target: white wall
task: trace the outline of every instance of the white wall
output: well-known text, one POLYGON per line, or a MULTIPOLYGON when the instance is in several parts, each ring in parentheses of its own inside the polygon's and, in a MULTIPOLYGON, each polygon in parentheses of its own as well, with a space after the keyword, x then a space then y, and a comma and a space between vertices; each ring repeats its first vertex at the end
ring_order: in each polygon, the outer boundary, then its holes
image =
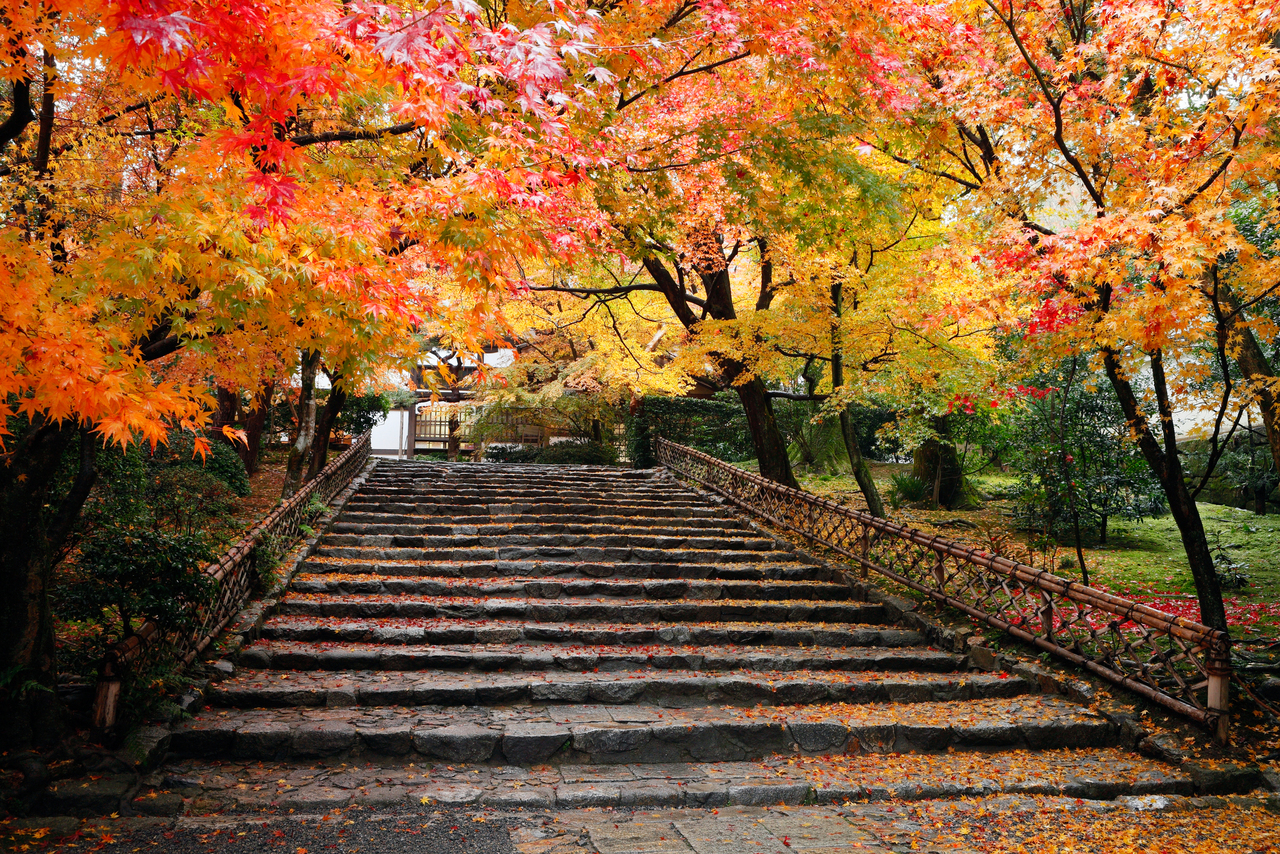
MULTIPOLYGON (((393 410, 382 420, 373 426, 371 438, 371 447, 373 455, 396 457, 403 453, 410 414, 407 410, 393 410)), ((407 452, 412 456, 412 448, 407 452)))

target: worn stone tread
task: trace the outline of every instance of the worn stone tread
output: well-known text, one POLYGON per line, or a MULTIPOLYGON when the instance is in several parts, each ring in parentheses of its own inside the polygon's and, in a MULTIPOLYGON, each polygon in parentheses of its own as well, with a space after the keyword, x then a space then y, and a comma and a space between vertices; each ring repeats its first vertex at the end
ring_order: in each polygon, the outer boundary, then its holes
POLYGON ((440 579, 412 575, 369 578, 367 574, 334 572, 320 573, 307 572, 296 576, 290 588, 293 593, 355 594, 437 596, 528 597, 546 599, 566 597, 610 597, 663 600, 682 599, 707 600, 736 599, 766 599, 847 601, 853 596, 847 584, 813 581, 771 580, 722 580, 682 579, 653 580, 601 578, 554 580, 543 576, 440 579))
POLYGON ((707 703, 743 704, 916 702, 1014 696, 1028 692, 1032 686, 1020 679, 984 674, 789 670, 715 672, 648 668, 641 664, 636 669, 599 672, 593 669, 497 673, 349 670, 336 674, 324 671, 282 672, 271 670, 247 670, 210 688, 208 698, 223 707, 457 705, 572 700, 619 703, 644 702, 673 707, 707 703))
POLYGON ((989 797, 1002 794, 1058 796, 1099 800, 1160 796, 1189 796, 1194 790, 1192 779, 1175 768, 1113 748, 1039 751, 1014 750, 995 755, 982 753, 777 757, 758 762, 624 764, 600 766, 568 764, 535 768, 506 765, 472 765, 463 763, 357 764, 334 768, 186 760, 149 776, 134 800, 144 806, 151 793, 183 790, 218 810, 258 809, 272 806, 305 810, 320 798, 347 797, 348 803, 387 807, 395 803, 421 804, 424 797, 437 803, 517 808, 634 807, 716 808, 736 805, 900 803, 989 797))
POLYGON ((430 645, 377 643, 323 643, 300 641, 260 641, 242 650, 235 659, 240 666, 263 669, 314 670, 347 670, 351 669, 436 671, 469 670, 487 671, 543 669, 591 670, 627 669, 640 665, 658 669, 687 669, 703 671, 750 670, 926 670, 932 672, 949 672, 963 669, 964 659, 958 655, 919 646, 924 640, 918 633, 904 630, 868 629, 865 646, 830 647, 722 645, 708 646, 568 644, 535 643, 430 645))
POLYGON ((670 600, 617 597, 562 596, 554 599, 522 597, 451 596, 402 594, 380 594, 350 595, 294 592, 285 597, 279 608, 280 614, 332 617, 361 616, 456 617, 464 619, 499 618, 557 622, 586 620, 640 622, 742 620, 780 622, 868 622, 883 616, 882 606, 867 603, 795 599, 764 600, 702 599, 670 600))
POLYGON ((375 617, 338 619, 283 615, 269 618, 261 629, 261 637, 272 640, 456 644, 517 642, 524 641, 589 644, 763 644, 789 646, 866 646, 883 628, 864 624, 838 623, 797 623, 721 621, 666 623, 606 623, 546 622, 498 619, 375 617))
POLYGON ((470 578, 537 575, 548 579, 609 578, 632 579, 813 580, 830 581, 830 573, 814 565, 785 560, 763 561, 747 564, 728 561, 721 563, 681 563, 663 560, 641 561, 566 560, 562 558, 507 560, 455 560, 439 558, 347 558, 325 555, 316 555, 307 559, 302 566, 304 573, 324 573, 340 568, 344 573, 449 578, 470 578))
POLYGON ((200 715, 174 728, 170 747, 177 755, 223 755, 267 759, 321 755, 412 754, 454 761, 540 761, 616 763, 753 760, 772 754, 854 752, 934 752, 951 749, 1108 747, 1116 738, 1111 723, 1062 698, 1038 695, 956 702, 825 704, 790 706, 668 708, 649 705, 594 705, 570 696, 549 685, 548 706, 400 706, 316 709, 295 706, 284 709, 226 709, 200 715))

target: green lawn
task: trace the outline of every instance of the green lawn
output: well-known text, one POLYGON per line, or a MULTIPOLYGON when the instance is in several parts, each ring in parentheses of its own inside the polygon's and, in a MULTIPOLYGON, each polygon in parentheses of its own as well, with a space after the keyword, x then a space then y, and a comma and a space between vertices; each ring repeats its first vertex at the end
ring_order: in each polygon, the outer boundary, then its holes
MULTIPOLYGON (((1178 532, 1171 515, 1137 522, 1111 521, 1107 544, 1088 543, 1083 550, 1093 584, 1198 620, 1194 586, 1178 532)), ((1280 624, 1280 521, 1280 515, 1258 516, 1251 511, 1204 503, 1198 506, 1221 572, 1229 561, 1245 576, 1244 586, 1224 588, 1230 621, 1244 629, 1255 627, 1272 634, 1280 624)), ((889 511, 896 521, 987 548, 994 536, 1008 555, 1075 579, 1080 577, 1073 543, 1051 545, 1048 551, 1029 551, 1027 535, 1013 530, 1010 503, 998 497, 1016 482, 1014 476, 995 473, 973 478, 980 491, 994 497, 976 511, 938 511, 904 508, 889 511), (954 524, 958 518, 979 526, 976 530, 954 524)), ((811 475, 801 472, 797 475, 804 489, 852 506, 862 506, 860 495, 851 475, 811 475)), ((873 474, 883 493, 887 495, 891 473, 910 470, 910 465, 873 464, 873 474)))

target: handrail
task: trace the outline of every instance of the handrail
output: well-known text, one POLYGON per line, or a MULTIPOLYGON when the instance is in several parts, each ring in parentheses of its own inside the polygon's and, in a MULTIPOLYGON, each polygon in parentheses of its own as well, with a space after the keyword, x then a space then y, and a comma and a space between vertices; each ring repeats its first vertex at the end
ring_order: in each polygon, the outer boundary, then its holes
POLYGON ((114 645, 107 653, 97 687, 93 711, 93 727, 100 731, 111 730, 116 723, 124 673, 139 662, 158 641, 167 640, 181 668, 193 661, 240 610, 252 592, 259 547, 273 543, 293 543, 304 524, 315 514, 307 512, 313 498, 324 505, 345 488, 366 463, 370 455, 371 431, 367 431, 311 480, 246 532, 242 538, 217 560, 203 569, 215 590, 211 598, 194 606, 195 618, 193 627, 181 635, 163 638, 160 626, 152 620, 146 620, 133 634, 114 645))
POLYGON ((869 569, 1030 643, 1211 728, 1220 740, 1226 741, 1231 667, 1227 633, 984 551, 914 529, 779 484, 663 438, 657 438, 657 459, 677 476, 697 482, 757 516, 853 559, 865 575, 869 569))

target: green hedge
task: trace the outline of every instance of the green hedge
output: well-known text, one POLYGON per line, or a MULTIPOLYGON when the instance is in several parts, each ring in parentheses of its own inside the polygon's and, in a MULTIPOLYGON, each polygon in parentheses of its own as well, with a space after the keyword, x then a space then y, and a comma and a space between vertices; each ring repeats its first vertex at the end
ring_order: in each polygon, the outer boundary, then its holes
POLYGON ((635 413, 628 419, 626 437, 629 456, 636 468, 647 468, 658 465, 653 453, 653 441, 658 436, 689 446, 731 463, 754 458, 754 448, 744 412, 736 394, 723 392, 710 399, 646 396, 638 403, 635 413))

